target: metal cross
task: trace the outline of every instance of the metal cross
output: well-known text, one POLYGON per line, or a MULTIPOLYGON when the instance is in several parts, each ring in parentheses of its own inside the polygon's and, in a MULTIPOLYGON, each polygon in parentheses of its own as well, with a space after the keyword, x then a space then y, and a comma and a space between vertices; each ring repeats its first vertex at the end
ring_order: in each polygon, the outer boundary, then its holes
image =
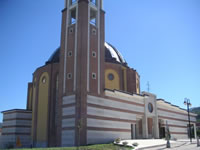
POLYGON ((150 84, 148 80, 147 85, 147 90, 149 93, 150 89, 150 84))

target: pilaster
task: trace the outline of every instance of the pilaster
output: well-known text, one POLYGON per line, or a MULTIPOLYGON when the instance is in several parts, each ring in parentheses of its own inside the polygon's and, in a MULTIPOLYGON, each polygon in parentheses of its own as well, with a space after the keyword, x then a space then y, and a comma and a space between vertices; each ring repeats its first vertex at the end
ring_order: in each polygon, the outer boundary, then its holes
POLYGON ((197 136, 196 125, 197 124, 193 124, 194 128, 194 137, 196 140, 197 136))
POLYGON ((143 133, 143 138, 146 139, 148 138, 148 124, 147 117, 145 114, 144 117, 142 119, 142 126, 143 130, 142 135, 143 133))

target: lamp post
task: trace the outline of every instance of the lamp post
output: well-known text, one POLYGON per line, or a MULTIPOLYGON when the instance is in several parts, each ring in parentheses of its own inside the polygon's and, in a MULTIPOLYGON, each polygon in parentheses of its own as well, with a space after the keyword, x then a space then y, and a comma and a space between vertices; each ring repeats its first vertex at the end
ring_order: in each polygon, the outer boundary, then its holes
POLYGON ((192 134, 191 129, 190 116, 189 107, 191 106, 190 99, 186 98, 184 99, 184 103, 187 107, 188 116, 189 126, 189 133, 190 141, 192 144, 192 134))

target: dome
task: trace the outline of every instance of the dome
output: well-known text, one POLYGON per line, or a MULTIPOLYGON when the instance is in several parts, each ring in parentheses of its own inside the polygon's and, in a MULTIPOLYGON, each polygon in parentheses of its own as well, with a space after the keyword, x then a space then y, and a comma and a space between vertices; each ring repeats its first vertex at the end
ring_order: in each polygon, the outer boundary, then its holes
POLYGON ((106 62, 119 63, 124 65, 128 65, 127 64, 125 60, 121 54, 115 47, 110 44, 106 42, 105 43, 105 60, 106 62))
MULTIPOLYGON (((124 65, 128 65, 127 64, 125 60, 118 50, 113 46, 110 44, 106 42, 105 43, 105 61, 107 62, 116 63, 124 65)), ((60 52, 60 48, 61 47, 57 48, 51 56, 46 63, 46 65, 49 64, 53 63, 57 63, 59 62, 60 52)))
POLYGON ((58 63, 59 62, 60 52, 60 48, 61 47, 57 48, 51 56, 46 63, 46 65, 49 64, 54 63, 58 63))

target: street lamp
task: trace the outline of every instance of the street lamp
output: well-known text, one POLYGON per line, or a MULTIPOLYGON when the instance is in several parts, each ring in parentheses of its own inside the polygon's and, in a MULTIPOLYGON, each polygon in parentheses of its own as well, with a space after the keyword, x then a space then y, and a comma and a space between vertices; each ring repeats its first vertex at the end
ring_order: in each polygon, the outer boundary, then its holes
POLYGON ((190 141, 192 144, 192 134, 191 130, 190 117, 189 107, 191 107, 190 99, 186 98, 184 100, 184 104, 187 105, 188 118, 189 124, 189 133, 190 141))

